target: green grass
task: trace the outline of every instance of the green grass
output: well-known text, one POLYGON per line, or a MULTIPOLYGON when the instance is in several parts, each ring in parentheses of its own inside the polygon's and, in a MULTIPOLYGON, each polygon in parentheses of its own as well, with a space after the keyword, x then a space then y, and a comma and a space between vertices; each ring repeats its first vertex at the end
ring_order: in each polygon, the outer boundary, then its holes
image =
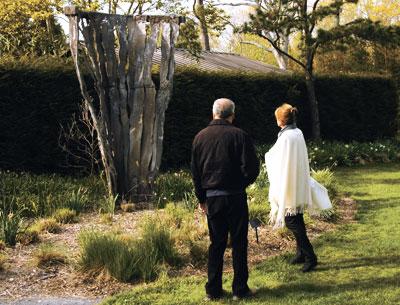
MULTIPOLYGON (((400 227, 399 223, 400 207, 400 164, 384 165, 339 169, 335 171, 339 182, 339 189, 358 201, 357 223, 345 225, 335 232, 325 234, 313 242, 320 261, 317 271, 307 274, 299 273, 299 267, 287 265, 287 260, 291 254, 287 253, 267 260, 251 270, 249 283, 251 287, 260 289, 257 296, 249 300, 235 303, 242 304, 334 305, 351 305, 400 304, 400 227)), ((193 276, 168 279, 164 276, 155 283, 136 286, 133 290, 108 298, 102 304, 134 304, 138 305, 151 304, 203 304, 205 277, 193 276)), ((232 275, 224 273, 224 289, 230 291, 232 275)), ((233 304, 229 297, 211 304, 233 304)))

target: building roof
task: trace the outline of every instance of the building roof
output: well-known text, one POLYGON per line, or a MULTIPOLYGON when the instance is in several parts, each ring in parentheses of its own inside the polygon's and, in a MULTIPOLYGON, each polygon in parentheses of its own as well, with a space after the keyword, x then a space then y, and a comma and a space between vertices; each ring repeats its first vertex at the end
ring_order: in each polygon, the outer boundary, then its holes
MULTIPOLYGON (((269 73, 287 74, 291 72, 283 70, 278 67, 254 60, 232 53, 227 53, 207 51, 202 51, 198 59, 192 55, 187 50, 181 49, 176 49, 175 54, 176 67, 195 67, 202 70, 209 71, 239 71, 246 72, 269 73)), ((159 49, 154 53, 153 63, 159 65, 161 60, 161 50, 159 49)))

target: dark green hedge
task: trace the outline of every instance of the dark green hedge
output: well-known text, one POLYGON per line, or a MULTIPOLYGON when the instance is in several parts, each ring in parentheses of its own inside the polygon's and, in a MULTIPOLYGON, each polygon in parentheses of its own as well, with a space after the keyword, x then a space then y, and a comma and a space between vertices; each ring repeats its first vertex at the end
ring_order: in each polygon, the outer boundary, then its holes
MULTIPOLYGON (((183 163, 188 162, 190 151, 191 142, 194 136, 200 129, 205 127, 210 119, 212 102, 219 97, 227 97, 233 99, 237 106, 236 125, 249 132, 258 144, 275 142, 278 130, 274 117, 274 109, 283 102, 288 102, 298 107, 299 111, 299 120, 298 124, 308 139, 311 133, 311 125, 305 85, 301 77, 297 76, 292 77, 269 75, 241 75, 229 73, 201 73, 194 71, 179 72, 175 79, 174 95, 167 113, 165 134, 165 164, 179 167, 183 163)), ((319 104, 322 135, 324 139, 331 140, 349 141, 356 140, 360 142, 394 137, 396 133, 396 117, 398 101, 395 85, 389 79, 377 76, 373 77, 338 77, 320 76, 317 81, 316 87, 319 104)))
POLYGON ((32 66, 28 64, 20 65, 11 69, 0 67, 0 168, 22 169, 36 171, 60 171, 65 158, 58 144, 60 124, 65 124, 70 120, 72 113, 76 112, 81 98, 79 86, 73 69, 70 65, 65 67, 60 63, 47 68, 45 64, 32 66))
MULTIPOLYGON (((163 168, 178 167, 188 163, 192 138, 198 131, 206 126, 211 118, 211 109, 213 101, 221 96, 233 99, 237 106, 237 119, 235 124, 249 132, 258 144, 274 142, 278 131, 273 115, 274 109, 284 101, 290 102, 300 109, 299 126, 308 138, 311 131, 304 81, 298 76, 252 75, 229 73, 207 73, 195 71, 177 71, 175 78, 174 93, 167 112, 165 130, 164 160, 163 168)), ((77 111, 81 96, 73 67, 70 63, 66 65, 60 64, 45 68, 37 65, 32 68, 29 64, 10 68, 0 67, 0 168, 7 168, 40 171, 59 171, 65 158, 58 146, 59 125, 68 122, 73 112, 77 111)), ((362 141, 393 137, 396 132, 397 98, 395 85, 388 79, 383 77, 324 77, 317 79, 317 92, 320 108, 322 134, 324 138, 347 141, 355 140, 362 141)))

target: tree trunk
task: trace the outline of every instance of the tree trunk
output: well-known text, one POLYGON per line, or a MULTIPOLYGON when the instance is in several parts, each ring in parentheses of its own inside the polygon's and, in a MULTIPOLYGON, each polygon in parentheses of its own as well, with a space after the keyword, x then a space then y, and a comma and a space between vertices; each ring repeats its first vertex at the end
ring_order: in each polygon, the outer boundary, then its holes
POLYGON ((319 140, 321 137, 320 130, 319 109, 318 102, 316 98, 315 87, 315 80, 313 76, 313 75, 308 72, 306 72, 306 77, 305 79, 308 97, 310 109, 312 128, 312 138, 315 140, 319 140))
POLYGON ((82 93, 89 108, 98 136, 99 145, 110 194, 114 196, 119 195, 120 199, 139 201, 147 200, 151 197, 153 183, 160 167, 165 113, 172 90, 172 80, 174 72, 174 47, 179 31, 178 18, 162 16, 127 16, 73 11, 65 9, 70 21, 70 44, 82 93), (93 77, 97 96, 94 100, 89 94, 81 70, 78 56, 79 24, 84 38, 81 50, 86 67, 93 77), (162 42, 161 46, 162 60, 160 67, 160 84, 158 92, 152 78, 152 60, 157 45, 160 29, 162 29, 162 42), (116 40, 119 47, 118 53, 115 49, 116 40), (150 26, 147 30, 147 20, 150 20, 150 26))
POLYGON ((195 8, 194 12, 196 16, 200 23, 201 34, 202 40, 203 50, 208 51, 210 51, 210 41, 209 37, 208 28, 206 20, 204 4, 203 0, 196 0, 199 2, 198 3, 195 7, 195 8))

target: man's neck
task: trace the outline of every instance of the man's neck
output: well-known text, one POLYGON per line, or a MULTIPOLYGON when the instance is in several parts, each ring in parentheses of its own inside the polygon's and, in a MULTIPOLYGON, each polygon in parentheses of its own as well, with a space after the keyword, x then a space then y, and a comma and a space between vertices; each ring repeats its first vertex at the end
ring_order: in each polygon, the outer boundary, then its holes
POLYGON ((226 120, 224 121, 228 122, 232 124, 233 120, 233 119, 234 118, 230 117, 224 119, 219 117, 213 117, 213 120, 226 120))

